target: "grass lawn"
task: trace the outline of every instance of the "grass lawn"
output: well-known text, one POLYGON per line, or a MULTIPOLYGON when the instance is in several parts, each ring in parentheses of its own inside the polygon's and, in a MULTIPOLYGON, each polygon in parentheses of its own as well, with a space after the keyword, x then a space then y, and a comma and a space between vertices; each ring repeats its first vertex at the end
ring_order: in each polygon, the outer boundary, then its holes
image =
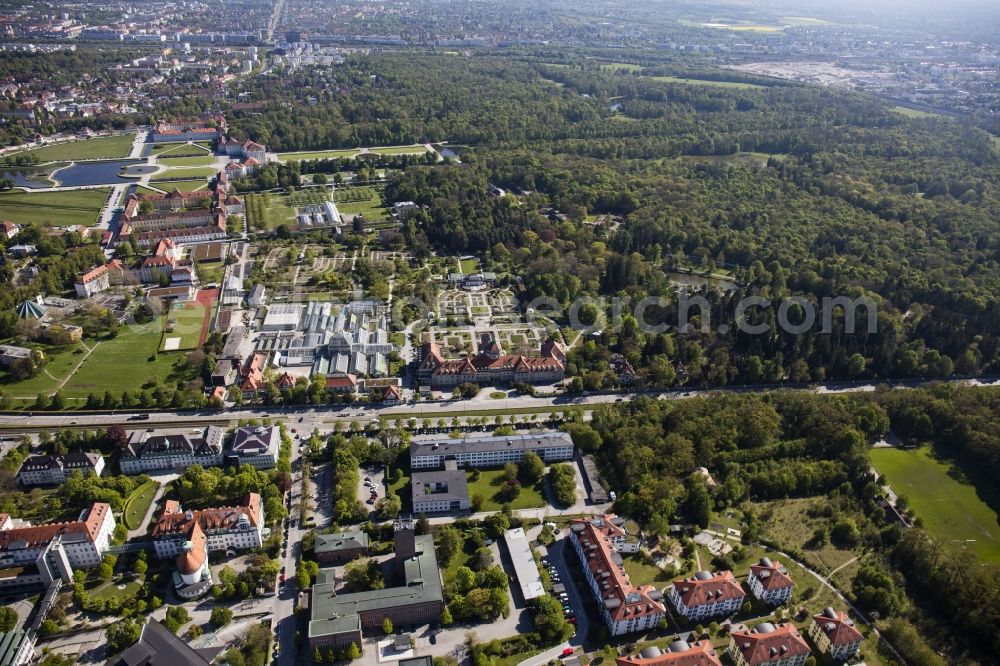
MULTIPOLYGON (((172 191, 176 189, 182 192, 189 192, 202 189, 207 188, 209 182, 205 179, 191 180, 177 180, 167 181, 154 179, 150 180, 154 186, 167 192, 172 191)), ((180 173, 174 171, 170 177, 176 178, 180 173)))
POLYGON ((468 274, 475 273, 478 269, 478 260, 471 258, 466 259, 461 259, 460 266, 463 274, 468 274))
POLYGON ((126 527, 131 530, 139 529, 146 514, 160 486, 160 483, 151 479, 137 488, 133 493, 126 498, 124 506, 123 519, 126 527))
POLYGON ((159 350, 164 351, 190 350, 198 347, 204 323, 205 311, 205 306, 195 301, 174 306, 167 315, 167 319, 176 321, 171 332, 165 326, 159 350), (180 339, 170 344, 177 345, 172 348, 166 348, 169 340, 180 339))
POLYGON ((632 63, 616 62, 611 63, 604 63, 600 66, 602 70, 606 70, 616 71, 620 70, 632 73, 640 71, 644 68, 640 65, 632 63))
POLYGON ((633 584, 637 586, 648 584, 654 584, 658 589, 665 586, 671 580, 667 573, 658 567, 647 562, 637 554, 626 554, 623 558, 625 570, 633 584))
POLYGON ((98 220, 98 215, 109 195, 110 189, 100 188, 96 189, 50 192, 33 192, 11 191, 0 194, 0 219, 7 220, 21 224, 36 222, 46 226, 95 225, 98 220))
MULTIPOLYGON (((43 369, 35 377, 17 382, 7 372, 0 372, 0 386, 14 397, 20 397, 33 400, 38 392, 50 393, 55 390, 60 380, 67 375, 83 358, 83 354, 73 353, 80 349, 81 353, 86 351, 80 343, 64 347, 42 347, 47 362, 43 369)), ((94 343, 87 341, 88 346, 94 343)))
POLYGON ((157 353, 161 338, 162 319, 143 326, 123 327, 116 338, 102 341, 75 375, 70 378, 62 390, 67 398, 86 398, 90 392, 102 395, 105 390, 110 390, 118 397, 122 391, 137 391, 152 379, 164 380, 191 379, 187 370, 183 368, 184 355, 177 353, 157 353))
POLYGON ((973 486, 959 481, 949 473, 950 465, 934 459, 929 448, 906 450, 890 448, 877 448, 870 451, 871 462, 879 472, 885 475, 889 484, 897 494, 906 497, 915 514, 921 518, 928 532, 946 542, 957 542, 974 553, 985 563, 1000 564, 1000 531, 997 514, 978 497, 973 486))
POLYGON ((202 284, 215 283, 221 283, 224 275, 224 262, 196 262, 198 272, 201 276, 201 280, 202 284))
POLYGON ((388 217, 388 208, 383 205, 381 194, 377 188, 369 187, 338 190, 334 195, 338 210, 343 215, 351 215, 362 214, 367 221, 376 221, 388 217))
POLYGON ((165 156, 158 158, 157 162, 162 165, 169 167, 207 167, 215 164, 215 157, 207 154, 203 156, 175 157, 165 156))
POLYGON ((941 114, 919 110, 901 106, 894 106, 890 109, 895 112, 910 118, 918 118, 941 117, 941 114))
POLYGON ((150 155, 160 157, 168 156, 173 157, 204 156, 211 154, 211 149, 198 143, 192 144, 181 142, 179 143, 167 143, 155 144, 150 151, 150 155))
POLYGON ((371 148, 369 152, 385 155, 418 154, 422 154, 428 152, 425 146, 421 144, 415 144, 410 146, 401 146, 387 147, 371 148))
MULTIPOLYGON (((472 471, 467 474, 469 494, 470 498, 478 495, 484 499, 479 511, 500 511, 503 504, 496 496, 503 486, 504 469, 494 469, 492 470, 480 470, 479 479, 474 481, 472 471)), ((545 506, 546 503, 539 489, 531 487, 522 487, 518 496, 509 503, 512 510, 535 508, 545 506)))
POLYGON ((714 86, 718 87, 752 89, 767 89, 768 86, 743 82, 706 80, 702 79, 685 78, 670 76, 646 76, 641 78, 659 82, 714 86))
POLYGON ((277 156, 280 161, 302 161, 326 159, 345 158, 350 158, 356 156, 361 151, 358 149, 343 149, 341 150, 313 151, 300 152, 282 153, 277 156))
POLYGON ((142 582, 138 579, 124 584, 120 590, 117 583, 110 583, 97 591, 91 593, 91 598, 96 599, 107 600, 113 598, 117 598, 122 601, 133 598, 142 589, 142 582))
POLYGON ((16 155, 30 155, 40 162, 63 160, 116 158, 125 157, 129 154, 135 135, 127 134, 122 135, 79 140, 45 146, 24 151, 7 156, 12 157, 16 155))

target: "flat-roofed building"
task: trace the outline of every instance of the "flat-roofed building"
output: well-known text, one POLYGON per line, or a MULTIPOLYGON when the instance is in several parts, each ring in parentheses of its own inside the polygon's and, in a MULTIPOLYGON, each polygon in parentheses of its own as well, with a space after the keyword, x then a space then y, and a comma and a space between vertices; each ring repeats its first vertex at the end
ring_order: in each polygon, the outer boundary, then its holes
POLYGON ((421 472, 414 472, 411 477, 412 499, 412 509, 414 513, 436 513, 464 511, 469 509, 470 503, 468 487, 465 472, 456 469, 439 471, 421 472))
POLYGON ((522 596, 527 601, 545 595, 545 591, 538 568, 535 562, 530 545, 522 528, 507 530, 504 534, 504 540, 511 558, 522 596))
POLYGON ((519 463, 527 451, 535 452, 546 464, 572 459, 574 451, 572 440, 567 433, 556 431, 503 436, 469 437, 457 440, 449 439, 413 441, 410 448, 411 466, 413 470, 443 467, 446 462, 454 461, 460 466, 473 468, 501 466, 510 462, 519 463))

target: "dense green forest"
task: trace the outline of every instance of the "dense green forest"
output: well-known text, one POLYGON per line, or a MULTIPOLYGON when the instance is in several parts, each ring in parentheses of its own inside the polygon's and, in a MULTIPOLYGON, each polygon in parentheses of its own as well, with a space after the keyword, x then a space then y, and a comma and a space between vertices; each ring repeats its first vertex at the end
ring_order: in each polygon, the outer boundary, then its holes
MULTIPOLYGON (((875 500, 881 492, 870 469, 867 451, 870 442, 893 430, 913 444, 931 442, 937 454, 954 462, 996 509, 1000 488, 994 468, 1000 454, 1000 391, 941 386, 913 391, 880 391, 870 395, 828 396, 780 392, 764 396, 726 395, 680 401, 660 401, 638 398, 630 402, 596 408, 591 424, 575 423, 567 426, 577 445, 597 456, 612 487, 620 493, 614 509, 639 520, 646 527, 663 532, 675 521, 707 525, 711 513, 786 498, 823 497, 825 521, 832 527, 842 522, 858 527, 850 547, 867 558, 847 592, 864 610, 877 611, 884 622, 898 620, 918 626, 937 649, 946 648, 956 663, 989 663, 1000 648, 1000 596, 993 567, 985 566, 951 544, 935 540, 918 526, 908 530, 888 520, 875 500), (706 466, 717 485, 708 493, 702 476, 694 473, 698 466, 706 466)), ((749 508, 744 538, 748 544, 761 538, 760 525, 749 508)), ((911 656, 913 663, 945 663, 911 656)))

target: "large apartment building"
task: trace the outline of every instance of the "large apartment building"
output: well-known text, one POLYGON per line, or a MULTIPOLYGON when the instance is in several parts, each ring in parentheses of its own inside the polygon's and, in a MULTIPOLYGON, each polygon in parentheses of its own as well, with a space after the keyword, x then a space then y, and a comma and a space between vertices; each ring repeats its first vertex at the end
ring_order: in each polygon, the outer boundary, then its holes
POLYGON ((185 551, 185 544, 191 542, 196 528, 205 534, 207 552, 231 550, 237 551, 261 547, 263 542, 264 510, 260 495, 250 492, 239 506, 215 508, 193 511, 183 509, 179 502, 172 500, 166 501, 163 513, 154 526, 152 535, 157 556, 161 559, 175 557, 185 551))
POLYGON ((857 629, 853 622, 845 612, 835 610, 831 607, 827 607, 818 615, 813 615, 813 621, 807 629, 807 634, 812 640, 819 651, 828 655, 833 662, 845 662, 856 654, 859 650, 864 637, 857 629))
POLYGON ((714 574, 707 571, 699 571, 693 577, 675 580, 670 588, 669 597, 672 603, 679 613, 689 620, 699 621, 707 618, 725 616, 735 613, 744 603, 746 596, 742 588, 730 571, 722 571, 714 574))
POLYGON ((529 356, 517 354, 504 354, 496 338, 490 334, 482 334, 478 353, 474 356, 457 359, 445 359, 438 344, 433 341, 424 343, 421 348, 417 369, 419 383, 435 389, 450 388, 465 382, 496 385, 515 382, 534 383, 550 383, 560 381, 565 377, 566 354, 562 346, 551 339, 542 345, 539 356, 529 356))
POLYGON ((99 502, 84 510, 76 521, 49 523, 37 525, 14 520, 6 514, 0 514, 0 567, 4 568, 34 565, 39 557, 51 551, 50 546, 56 541, 58 546, 56 555, 67 568, 92 568, 98 566, 109 548, 116 523, 110 505, 99 502))
POLYGON ((732 633, 727 653, 736 666, 803 666, 811 653, 809 646, 791 623, 776 626, 770 623, 765 622, 758 625, 751 630, 732 633))
POLYGON ((621 552, 634 552, 638 547, 638 543, 630 538, 624 526, 625 520, 609 515, 575 519, 570 524, 569 535, 601 615, 611 634, 617 636, 655 628, 666 615, 662 594, 652 585, 634 586, 624 568, 621 552))
POLYGON ((751 565, 747 583, 748 588, 755 598, 767 604, 776 606, 786 604, 790 601, 794 585, 787 569, 779 562, 763 556, 756 565, 751 565))
POLYGON ((458 466, 473 468, 502 466, 508 463, 519 463, 528 451, 534 452, 547 464, 573 459, 574 450, 572 439, 567 433, 556 431, 549 432, 485 437, 469 437, 457 440, 450 439, 413 441, 410 448, 412 470, 442 468, 448 461, 455 461, 458 466))
POLYGON ((79 471, 85 476, 101 476, 105 466, 104 457, 100 454, 78 451, 56 456, 42 455, 29 456, 23 463, 17 474, 17 478, 23 486, 46 485, 57 485, 63 483, 73 471, 79 471))
POLYGON ((222 465, 224 431, 216 426, 209 426, 204 428, 176 430, 157 430, 153 429, 134 431, 130 433, 126 445, 119 458, 119 466, 122 473, 129 475, 161 470, 182 470, 193 465, 210 466, 222 465))

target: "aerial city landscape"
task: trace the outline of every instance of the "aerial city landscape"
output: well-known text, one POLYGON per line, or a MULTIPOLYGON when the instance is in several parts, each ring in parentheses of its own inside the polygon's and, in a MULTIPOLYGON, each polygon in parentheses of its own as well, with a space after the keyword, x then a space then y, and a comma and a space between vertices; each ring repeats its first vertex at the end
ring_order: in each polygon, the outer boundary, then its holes
POLYGON ((299 666, 358 663, 368 666, 927 666, 1000 664, 1000 5, 989 2, 558 0, 120 0, 10 0, 0 7, 0 665, 299 666))

